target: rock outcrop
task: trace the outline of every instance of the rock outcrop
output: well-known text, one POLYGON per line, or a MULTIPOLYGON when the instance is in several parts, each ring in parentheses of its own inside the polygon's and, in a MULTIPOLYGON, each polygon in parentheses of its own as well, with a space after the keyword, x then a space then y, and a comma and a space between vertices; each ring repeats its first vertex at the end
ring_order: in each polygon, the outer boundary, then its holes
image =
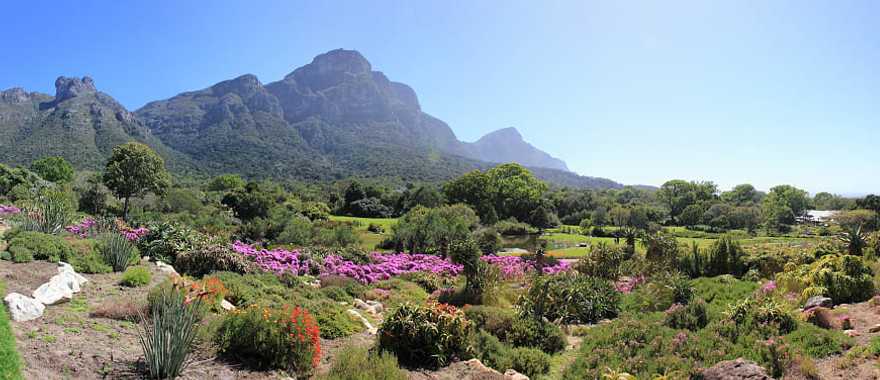
POLYGON ((739 359, 720 362, 702 372, 702 378, 705 380, 772 380, 772 377, 768 376, 764 368, 753 362, 740 358, 739 359))

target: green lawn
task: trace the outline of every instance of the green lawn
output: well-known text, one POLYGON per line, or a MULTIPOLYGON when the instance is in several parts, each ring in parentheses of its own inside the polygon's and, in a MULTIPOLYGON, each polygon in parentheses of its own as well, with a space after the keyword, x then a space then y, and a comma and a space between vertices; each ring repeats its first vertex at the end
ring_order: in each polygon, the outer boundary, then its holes
POLYGON ((380 243, 390 234, 392 226, 396 225, 398 219, 394 218, 365 218, 345 216, 330 216, 330 220, 334 221, 347 222, 353 223, 355 229, 358 233, 361 239, 361 248, 368 251, 375 250, 378 244, 380 243), (381 226, 385 232, 381 234, 373 233, 367 230, 370 224, 376 224, 381 226))
MULTIPOLYGON (((10 325, 10 321, 8 313, 5 307, 0 307, 0 380, 19 380, 23 378, 20 372, 21 364, 20 358, 16 349, 14 336, 10 325)), ((0 283, 0 294, 5 294, 5 284, 0 283)))

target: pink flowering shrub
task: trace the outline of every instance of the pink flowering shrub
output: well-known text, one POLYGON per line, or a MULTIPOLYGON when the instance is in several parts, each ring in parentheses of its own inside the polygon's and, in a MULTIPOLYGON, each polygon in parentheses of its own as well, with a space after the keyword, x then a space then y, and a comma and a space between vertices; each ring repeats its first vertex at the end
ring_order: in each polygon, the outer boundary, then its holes
POLYGON ((17 207, 13 205, 0 205, 0 216, 6 216, 18 214, 22 211, 17 207))
MULTIPOLYGON (((108 230, 106 224, 102 227, 98 225, 98 221, 91 217, 87 217, 78 223, 65 227, 65 231, 83 238, 91 237, 108 230)), ((110 223, 113 229, 115 229, 129 241, 136 241, 149 233, 149 229, 145 227, 132 228, 128 226, 120 220, 110 223)))
MULTIPOLYGON (((318 273, 322 276, 340 276, 354 279, 363 284, 370 284, 404 274, 422 272, 445 276, 456 276, 462 272, 462 266, 435 255, 398 253, 392 254, 371 253, 369 263, 359 264, 336 255, 329 255, 324 258, 322 265, 299 251, 278 248, 270 250, 257 248, 236 240, 232 250, 251 259, 263 270, 278 274, 286 274, 301 275, 318 273)), ((505 278, 514 278, 522 276, 535 269, 533 264, 518 257, 500 256, 482 256, 482 260, 498 267, 505 278)), ((545 274, 555 274, 568 271, 569 265, 564 262, 556 265, 543 268, 545 274)))
POLYGON ((614 286, 616 290, 622 293, 627 294, 632 292, 636 286, 645 282, 644 276, 639 276, 635 277, 624 277, 619 280, 615 282, 614 286))

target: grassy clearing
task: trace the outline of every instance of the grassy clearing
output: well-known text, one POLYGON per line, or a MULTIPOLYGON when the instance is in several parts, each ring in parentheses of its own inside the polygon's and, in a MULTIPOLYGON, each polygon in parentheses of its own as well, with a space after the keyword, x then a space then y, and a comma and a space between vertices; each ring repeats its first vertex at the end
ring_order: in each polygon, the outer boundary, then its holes
POLYGON ((365 218, 345 216, 330 216, 330 220, 335 221, 352 223, 354 228, 358 233, 361 239, 360 247, 365 250, 372 251, 389 235, 392 227, 397 224, 398 218, 365 218), (385 232, 380 234, 374 233, 367 230, 370 224, 380 225, 385 232))
MULTIPOLYGON (((20 372, 21 368, 21 361, 15 346, 15 339, 11 328, 9 316, 5 307, 0 307, 0 379, 5 380, 18 380, 23 378, 20 372)), ((5 284, 0 281, 0 294, 5 294, 5 284)))

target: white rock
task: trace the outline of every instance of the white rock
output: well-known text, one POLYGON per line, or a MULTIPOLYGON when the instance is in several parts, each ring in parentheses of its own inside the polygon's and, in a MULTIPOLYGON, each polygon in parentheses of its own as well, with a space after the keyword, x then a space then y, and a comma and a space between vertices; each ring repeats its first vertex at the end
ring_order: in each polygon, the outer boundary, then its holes
POLYGON ((77 286, 81 286, 89 281, 87 278, 77 273, 71 265, 63 262, 59 262, 59 266, 58 270, 59 274, 64 274, 66 273, 71 275, 77 282, 77 286))
POLYGON ((367 329, 368 333, 372 335, 376 335, 378 330, 362 315, 358 311, 354 309, 349 309, 347 312, 351 315, 359 319, 365 327, 367 329))
POLYGON ((45 307, 42 303, 32 298, 16 293, 11 293, 5 297, 4 300, 9 309, 12 319, 17 322, 28 321, 40 318, 43 314, 45 307))
POLYGON ((529 377, 518 372, 512 369, 508 369, 504 374, 505 378, 509 380, 529 380, 529 377))
POLYGON ((220 307, 225 310, 227 311, 231 311, 236 309, 236 307, 231 303, 225 299, 223 299, 220 304, 220 307))
POLYGON ((174 267, 161 261, 156 261, 156 265, 160 272, 166 273, 170 275, 178 275, 178 273, 174 268, 174 267))
POLYGON ((55 276, 53 279, 37 288, 33 293, 33 297, 40 302, 46 305, 52 305, 63 302, 70 301, 73 297, 74 292, 67 282, 58 280, 55 276))

